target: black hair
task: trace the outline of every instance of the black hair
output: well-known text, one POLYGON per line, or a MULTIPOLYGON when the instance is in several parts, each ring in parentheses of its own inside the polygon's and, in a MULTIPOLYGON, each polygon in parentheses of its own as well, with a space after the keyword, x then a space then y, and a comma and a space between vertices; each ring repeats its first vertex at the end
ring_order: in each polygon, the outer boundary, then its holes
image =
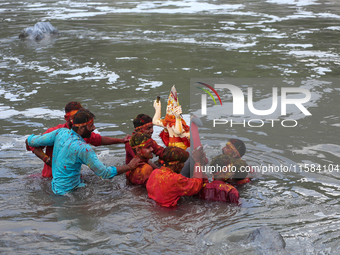
POLYGON ((71 101, 73 102, 69 102, 65 107, 65 113, 66 113, 70 112, 74 110, 78 110, 82 108, 82 106, 79 102, 71 101))
POLYGON ((135 128, 151 122, 152 122, 152 118, 149 116, 145 114, 138 114, 133 120, 133 124, 135 128))
MULTIPOLYGON (((78 124, 86 123, 86 122, 90 121, 90 120, 95 118, 95 115, 92 113, 87 109, 81 108, 75 115, 73 120, 73 124, 78 124)), ((73 125, 72 128, 75 132, 77 132, 79 127, 76 127, 73 125)))

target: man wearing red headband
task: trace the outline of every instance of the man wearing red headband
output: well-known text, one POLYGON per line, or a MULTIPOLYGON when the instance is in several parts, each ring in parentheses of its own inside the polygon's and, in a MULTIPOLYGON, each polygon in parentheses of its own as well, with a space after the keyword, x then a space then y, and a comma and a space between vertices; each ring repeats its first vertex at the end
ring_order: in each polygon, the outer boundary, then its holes
MULTIPOLYGON (((45 154, 41 148, 27 148, 30 150, 39 158, 44 161, 44 166, 42 172, 42 177, 48 178, 52 176, 52 170, 51 166, 53 150, 53 146, 47 146, 45 154)), ((68 129, 72 127, 72 121, 74 116, 77 112, 83 106, 78 102, 69 102, 65 107, 65 115, 64 117, 66 121, 64 124, 60 124, 54 127, 47 129, 43 134, 49 133, 57 129, 62 128, 68 128, 68 129)), ((90 137, 85 139, 86 142, 94 146, 108 145, 128 142, 129 139, 126 137, 122 139, 106 137, 100 135, 92 132, 90 137)))
POLYGON ((112 178, 116 175, 121 174, 129 170, 133 170, 140 165, 140 159, 136 157, 127 165, 115 167, 113 166, 107 167, 99 160, 91 146, 85 142, 84 138, 90 138, 95 128, 94 123, 94 115, 88 110, 82 108, 75 114, 73 122, 72 129, 61 128, 52 132, 40 136, 30 135, 26 141, 26 145, 34 147, 47 146, 54 146, 52 161, 52 173, 53 177, 52 182, 52 189, 55 194, 63 195, 77 188, 83 187, 86 185, 80 181, 80 173, 82 164, 87 165, 96 175, 106 179, 112 178))
MULTIPOLYGON (((143 133, 152 136, 153 132, 153 127, 152 118, 149 116, 145 114, 138 114, 133 120, 133 124, 135 128, 134 133, 133 131, 132 135, 137 132, 143 133)), ((134 156, 135 158, 135 153, 128 142, 125 144, 126 156, 126 163, 127 165, 134 156)), ((158 156, 161 155, 164 149, 163 147, 158 145, 153 139, 152 142, 153 153, 158 156)), ((155 164, 150 161, 149 160, 149 164, 154 168, 158 168, 155 164)))
POLYGON ((129 181, 133 184, 146 186, 147 180, 148 182, 149 177, 154 169, 148 162, 153 156, 153 150, 152 143, 153 145, 153 140, 149 134, 143 134, 145 133, 136 132, 131 138, 129 143, 133 150, 136 156, 134 157, 139 157, 143 163, 143 165, 136 168, 136 169, 126 172, 126 176, 129 181))

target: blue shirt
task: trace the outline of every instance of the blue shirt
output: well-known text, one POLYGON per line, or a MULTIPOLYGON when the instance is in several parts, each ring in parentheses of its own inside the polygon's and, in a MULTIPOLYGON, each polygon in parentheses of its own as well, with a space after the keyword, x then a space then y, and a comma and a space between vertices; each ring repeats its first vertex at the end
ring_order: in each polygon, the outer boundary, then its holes
POLYGON ((43 135, 32 135, 28 137, 28 144, 33 147, 48 146, 54 146, 52 161, 52 173, 53 177, 52 182, 52 189, 55 194, 62 195, 78 187, 85 186, 81 182, 80 175, 81 165, 84 164, 94 171, 95 174, 105 179, 111 178, 118 174, 115 166, 107 167, 101 162, 89 144, 87 144, 81 136, 71 129, 62 128, 43 135))

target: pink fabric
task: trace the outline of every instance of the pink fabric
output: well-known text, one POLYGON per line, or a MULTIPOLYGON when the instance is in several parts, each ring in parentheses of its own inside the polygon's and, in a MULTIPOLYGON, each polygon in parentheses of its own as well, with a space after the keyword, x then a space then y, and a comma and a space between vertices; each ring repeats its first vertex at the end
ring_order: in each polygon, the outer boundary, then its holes
POLYGON ((234 203, 238 203, 239 197, 239 193, 235 187, 230 184, 221 181, 216 180, 210 183, 204 183, 202 188, 199 193, 199 198, 208 200, 217 201, 229 202, 234 203))

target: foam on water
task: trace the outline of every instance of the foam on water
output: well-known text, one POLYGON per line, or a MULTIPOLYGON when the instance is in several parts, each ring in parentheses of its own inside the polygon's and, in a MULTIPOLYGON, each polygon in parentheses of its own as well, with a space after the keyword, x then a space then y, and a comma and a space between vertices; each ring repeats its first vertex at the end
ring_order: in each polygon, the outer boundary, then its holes
MULTIPOLYGON (((144 189, 127 185, 124 175, 110 180, 99 179, 85 166, 81 173, 88 186, 64 197, 57 197, 52 194, 50 181, 26 176, 41 173, 42 162, 30 152, 26 152, 24 142, 29 133, 40 134, 47 128, 63 122, 65 103, 72 100, 80 101, 97 115, 96 124, 99 134, 122 138, 133 131, 132 119, 139 113, 154 114, 152 103, 158 93, 166 103, 170 85, 176 84, 184 112, 189 110, 187 85, 193 77, 286 77, 286 86, 300 86, 311 91, 312 99, 304 105, 314 116, 307 118, 295 107, 289 108, 285 117, 297 119, 300 126, 296 129, 249 128, 225 127, 217 132, 212 132, 208 126, 200 128, 201 138, 209 160, 220 153, 228 138, 240 138, 247 144, 247 152, 244 158, 249 165, 339 164, 340 151, 336 135, 340 126, 337 99, 340 90, 336 82, 316 81, 311 77, 336 77, 340 63, 337 37, 339 14, 336 2, 297 0, 235 1, 233 5, 214 1, 143 1, 139 2, 83 1, 36 2, 30 0, 23 2, 0 2, 4 37, 0 39, 0 120, 3 132, 0 138, 1 177, 0 182, 0 217, 4 231, 0 234, 0 249, 6 253, 28 253, 46 254, 55 253, 112 253, 113 248, 125 253, 149 253, 257 254, 259 242, 247 245, 234 240, 264 225, 268 225, 282 235, 287 245, 286 249, 293 254, 339 253, 339 201, 340 189, 338 172, 328 170, 324 172, 260 173, 251 183, 239 188, 242 205, 236 206, 182 197, 176 210, 160 208, 149 199, 144 189), (31 44, 17 40, 18 33, 25 27, 44 20, 49 21, 60 29, 61 35, 53 43, 31 44), (296 84, 292 82, 296 77, 304 79, 305 83, 296 84)), ((102 161, 107 165, 122 165, 125 159, 124 144, 95 148, 102 161)), ((271 84, 254 90, 254 108, 267 110, 271 104, 271 84)), ((232 106, 230 95, 225 94, 220 108, 209 102, 208 107, 209 116, 230 118, 232 106)), ((153 137, 162 146, 159 134, 163 128, 155 127, 153 137)), ((281 118, 280 106, 274 113, 266 118, 281 118)), ((271 254, 272 250, 265 248, 261 254, 271 254)), ((254 118, 249 111, 242 118, 254 118)), ((187 123, 190 115, 185 115, 187 123)))

